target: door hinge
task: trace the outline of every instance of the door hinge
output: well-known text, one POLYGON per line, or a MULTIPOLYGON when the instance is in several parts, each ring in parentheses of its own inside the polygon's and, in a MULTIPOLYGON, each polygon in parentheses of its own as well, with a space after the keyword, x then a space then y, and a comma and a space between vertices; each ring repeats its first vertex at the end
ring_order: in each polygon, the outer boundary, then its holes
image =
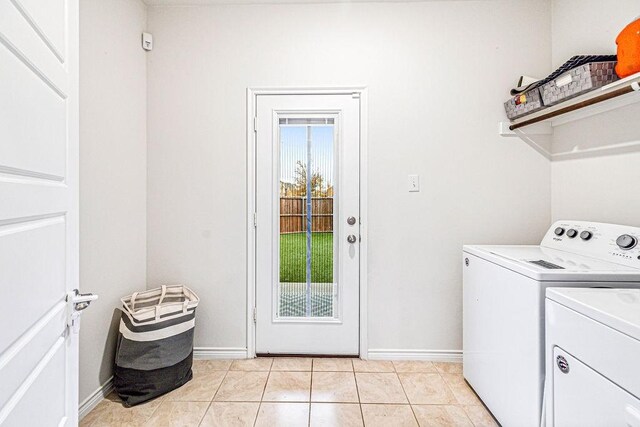
POLYGON ((257 117, 254 117, 253 120, 253 128, 254 132, 257 132, 257 117))
POLYGON ((253 224, 254 228, 257 228, 257 214, 255 211, 253 214, 253 224))
POLYGON ((254 324, 257 323, 257 310, 255 306, 253 309, 253 320, 254 324))

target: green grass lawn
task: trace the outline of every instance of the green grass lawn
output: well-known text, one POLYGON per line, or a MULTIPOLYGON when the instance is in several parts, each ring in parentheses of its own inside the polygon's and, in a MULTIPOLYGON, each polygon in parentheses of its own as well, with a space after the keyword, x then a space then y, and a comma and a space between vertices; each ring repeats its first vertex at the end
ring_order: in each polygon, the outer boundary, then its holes
MULTIPOLYGON (((306 233, 280 234, 280 283, 295 282, 306 282, 306 233)), ((312 246, 311 283, 333 283, 333 233, 327 232, 312 232, 312 246)))

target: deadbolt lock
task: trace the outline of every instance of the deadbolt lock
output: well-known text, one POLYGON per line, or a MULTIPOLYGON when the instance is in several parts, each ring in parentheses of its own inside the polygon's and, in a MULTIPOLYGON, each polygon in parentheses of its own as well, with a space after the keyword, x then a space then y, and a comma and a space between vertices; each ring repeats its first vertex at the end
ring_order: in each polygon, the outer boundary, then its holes
POLYGON ((567 374, 570 370, 568 362, 564 356, 558 355, 556 359, 557 365, 560 371, 563 373, 567 374))

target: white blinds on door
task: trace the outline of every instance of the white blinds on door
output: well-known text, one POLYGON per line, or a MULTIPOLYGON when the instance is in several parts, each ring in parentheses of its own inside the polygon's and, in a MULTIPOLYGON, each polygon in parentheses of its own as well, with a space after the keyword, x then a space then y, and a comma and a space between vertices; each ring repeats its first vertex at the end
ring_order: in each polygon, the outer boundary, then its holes
POLYGON ((334 317, 336 309, 335 261, 333 223, 336 176, 334 168, 335 158, 335 119, 328 117, 286 117, 279 119, 280 151, 279 165, 280 187, 280 250, 279 259, 280 273, 278 287, 278 316, 283 317, 334 317))

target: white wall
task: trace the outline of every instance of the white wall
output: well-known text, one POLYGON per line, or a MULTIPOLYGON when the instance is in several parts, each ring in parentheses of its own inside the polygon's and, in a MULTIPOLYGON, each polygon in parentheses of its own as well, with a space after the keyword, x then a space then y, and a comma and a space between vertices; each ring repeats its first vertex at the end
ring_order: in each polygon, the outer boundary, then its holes
POLYGON ((554 69, 574 55, 587 54, 616 54, 615 40, 622 29, 636 17, 640 16, 640 0, 618 0, 614 2, 598 0, 552 0, 552 57, 554 69))
POLYGON ((245 90, 250 86, 334 86, 365 85, 369 86, 369 344, 371 349, 461 350, 461 248, 464 243, 537 243, 550 222, 550 163, 519 140, 499 138, 496 123, 504 118, 502 103, 518 74, 545 75, 550 71, 550 2, 535 0, 517 1, 491 1, 224 6, 194 7, 148 7, 148 22, 156 44, 148 59, 148 285, 173 282, 187 283, 201 296, 196 333, 196 346, 245 348, 246 260, 245 254, 246 182, 245 90), (407 174, 421 174, 422 193, 406 192, 407 174), (516 31, 518 19, 526 16, 527 26, 537 31, 516 31))
MULTIPOLYGON (((640 199, 633 191, 640 181, 640 154, 637 146, 633 152, 611 155, 601 155, 584 159, 552 162, 552 219, 578 219, 618 223, 640 226, 640 199)), ((555 0, 553 4, 552 25, 552 50, 554 68, 575 54, 616 54, 615 40, 620 31, 640 13, 640 2, 636 0, 616 0, 615 4, 599 0, 555 0)), ((554 145, 562 151, 578 148, 600 148, 636 142, 640 145, 640 105, 630 107, 593 118, 582 120, 554 129, 554 145)))
POLYGON ((80 402, 84 400, 111 376, 117 324, 114 309, 119 306, 119 298, 137 289, 144 289, 146 270, 146 57, 141 47, 140 36, 146 25, 146 8, 139 0, 81 0, 80 5, 80 271, 81 291, 99 294, 100 299, 83 314, 80 342, 80 402))

